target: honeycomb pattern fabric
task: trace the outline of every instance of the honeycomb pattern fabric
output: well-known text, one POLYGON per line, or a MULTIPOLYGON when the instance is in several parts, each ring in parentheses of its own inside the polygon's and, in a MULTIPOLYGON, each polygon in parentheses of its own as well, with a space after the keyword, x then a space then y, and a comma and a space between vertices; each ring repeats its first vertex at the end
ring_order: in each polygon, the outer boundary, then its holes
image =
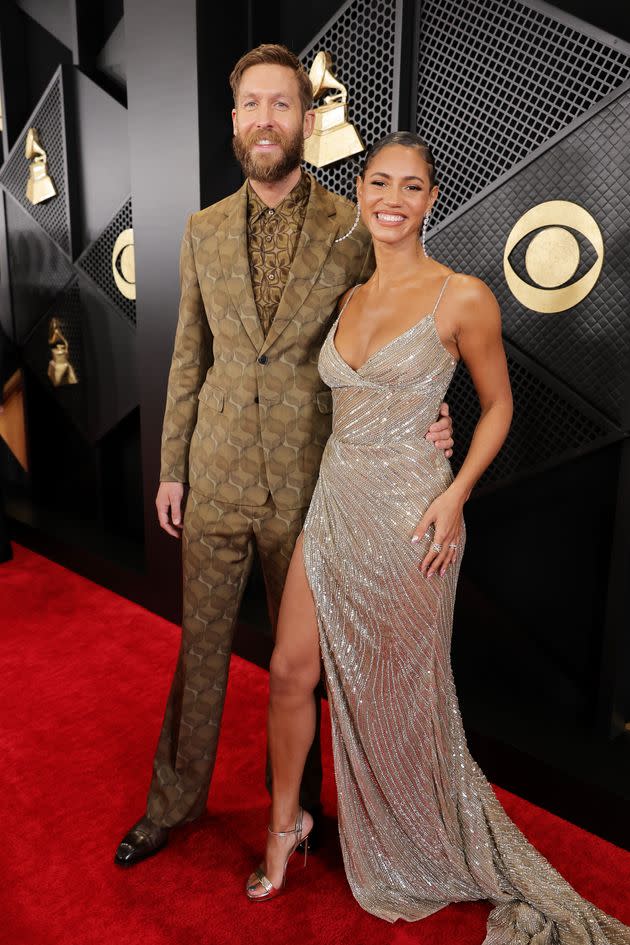
POLYGON ((372 266, 368 259, 369 233, 359 226, 348 239, 334 243, 352 227, 355 208, 343 198, 331 194, 311 178, 306 214, 284 290, 268 334, 264 335, 254 299, 247 247, 247 184, 233 195, 189 218, 181 250, 181 300, 163 429, 161 480, 188 482, 199 493, 230 504, 263 505, 271 493, 278 509, 307 507, 317 478, 320 459, 330 431, 331 395, 316 371, 318 354, 339 296, 372 266))
MULTIPOLYGON (((277 510, 271 499, 262 507, 231 506, 215 502, 191 491, 186 505, 183 538, 184 606, 181 646, 154 761, 154 772, 147 802, 147 814, 156 825, 170 827, 195 819, 204 810, 215 761, 226 688, 235 621, 252 563, 254 542, 257 548, 264 576, 271 619, 275 623, 287 570, 305 510, 277 510)), ((318 741, 305 766, 301 796, 302 803, 308 808, 319 802, 322 775, 318 741)))
POLYGON ((248 182, 248 251, 252 285, 257 310, 265 338, 274 318, 287 281, 297 242, 304 220, 310 192, 310 178, 304 172, 299 181, 290 193, 274 208, 267 207, 248 182))
POLYGON ((321 465, 320 476, 304 528, 304 561, 316 607, 332 717, 335 770, 339 796, 339 826, 346 872, 355 897, 365 910, 388 921, 421 919, 453 902, 487 899, 494 904, 484 945, 630 945, 630 929, 582 899, 530 844, 505 813, 484 776, 468 752, 451 671, 450 656, 453 605, 459 565, 429 579, 418 572, 431 537, 413 546, 409 537, 428 506, 452 482, 451 466, 422 435, 436 416, 455 368, 454 359, 441 343, 433 313, 372 355, 358 370, 351 369, 334 348, 334 325, 321 350, 320 375, 334 392, 333 428, 321 465))

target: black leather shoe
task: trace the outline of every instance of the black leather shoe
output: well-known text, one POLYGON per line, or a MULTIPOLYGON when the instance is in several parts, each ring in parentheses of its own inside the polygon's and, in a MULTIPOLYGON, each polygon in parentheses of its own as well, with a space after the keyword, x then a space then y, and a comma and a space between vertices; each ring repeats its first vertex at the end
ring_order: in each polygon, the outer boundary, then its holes
POLYGON ((132 866, 159 852, 168 843, 169 829, 154 825, 146 815, 137 822, 125 836, 117 848, 114 861, 117 865, 125 867, 132 866))

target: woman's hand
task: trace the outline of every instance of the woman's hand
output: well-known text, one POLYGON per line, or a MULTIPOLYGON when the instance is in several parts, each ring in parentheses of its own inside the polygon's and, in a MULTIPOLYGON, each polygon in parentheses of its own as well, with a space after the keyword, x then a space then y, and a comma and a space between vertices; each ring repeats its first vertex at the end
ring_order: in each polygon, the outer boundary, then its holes
POLYGON ((437 570, 442 577, 457 554, 462 532, 462 513, 464 502, 461 497, 447 490, 432 502, 417 526, 411 538, 412 543, 418 543, 426 537, 432 538, 429 550, 420 566, 420 572, 430 578, 437 570))

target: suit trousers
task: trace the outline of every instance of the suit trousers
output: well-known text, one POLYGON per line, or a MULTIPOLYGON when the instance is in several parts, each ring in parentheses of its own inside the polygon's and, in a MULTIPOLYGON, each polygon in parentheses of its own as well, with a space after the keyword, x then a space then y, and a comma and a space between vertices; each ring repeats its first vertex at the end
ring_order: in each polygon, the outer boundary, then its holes
MULTIPOLYGON (((191 489, 185 509, 182 548, 184 591, 182 641, 153 765, 153 776, 147 801, 147 814, 154 824, 169 828, 195 819, 204 811, 215 761, 221 718, 223 710, 234 629, 241 601, 252 565, 255 543, 261 563, 272 625, 275 629, 283 587, 294 546, 301 530, 306 509, 277 510, 271 495, 264 506, 244 506, 219 503, 191 489)), ((316 737, 308 757, 301 789, 301 802, 308 810, 319 804, 322 774, 318 723, 316 737)))

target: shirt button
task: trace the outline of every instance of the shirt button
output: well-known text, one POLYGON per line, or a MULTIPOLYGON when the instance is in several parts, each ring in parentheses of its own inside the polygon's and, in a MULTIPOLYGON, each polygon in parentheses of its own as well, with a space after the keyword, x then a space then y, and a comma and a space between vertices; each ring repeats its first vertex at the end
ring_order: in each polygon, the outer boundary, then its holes
POLYGON ((268 276, 268 280, 271 282, 275 281, 275 276, 273 273, 269 273, 268 276))
POLYGON ((267 212, 268 212, 268 215, 273 215, 275 209, 269 208, 267 212))
POLYGON ((266 236, 266 242, 272 242, 272 236, 266 236))
POLYGON ((258 359, 258 363, 263 364, 263 365, 267 363, 269 358, 265 355, 261 355, 258 359))

